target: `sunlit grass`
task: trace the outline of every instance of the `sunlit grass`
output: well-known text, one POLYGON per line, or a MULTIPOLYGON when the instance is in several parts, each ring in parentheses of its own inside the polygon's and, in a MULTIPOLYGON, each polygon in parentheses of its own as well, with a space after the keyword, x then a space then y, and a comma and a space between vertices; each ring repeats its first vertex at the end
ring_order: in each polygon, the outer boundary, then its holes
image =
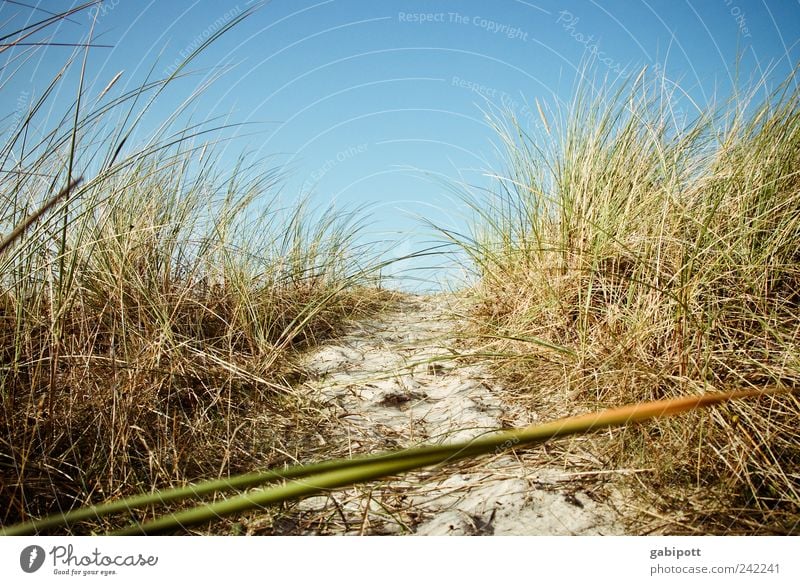
MULTIPOLYGON (((477 277, 472 329, 464 332, 507 381, 554 420, 544 425, 499 433, 465 443, 429 446, 373 456, 285 467, 284 463, 322 458, 307 438, 323 416, 293 383, 301 374, 293 362, 296 352, 336 333, 346 318, 379 309, 391 295, 378 290, 378 254, 358 243, 362 214, 315 210, 307 199, 288 203, 279 193, 280 176, 245 156, 227 170, 221 161, 224 126, 198 125, 175 129, 174 125, 202 93, 202 87, 149 136, 137 139, 155 104, 198 54, 252 13, 247 9, 214 34, 164 79, 152 72, 137 89, 116 94, 116 75, 97 96, 87 94, 85 53, 76 52, 28 111, 7 131, 0 152, 0 222, 6 235, 0 242, 0 520, 9 535, 53 531, 144 533, 173 532, 232 515, 341 487, 571 435, 618 426, 601 453, 611 467, 646 461, 656 472, 642 481, 651 501, 703 531, 796 533, 800 516, 800 453, 796 438, 798 415, 798 343, 800 299, 800 94, 792 76, 760 104, 763 85, 678 123, 672 106, 676 91, 642 76, 613 90, 582 88, 564 111, 537 104, 543 132, 532 135, 513 118, 491 120, 506 150, 507 169, 492 195, 465 196, 476 214, 471 235, 441 232, 469 256, 477 277), (81 68, 74 102, 56 124, 46 106, 69 71, 81 68), (175 513, 177 502, 235 489, 258 488, 273 481, 279 484, 175 513), (629 405, 569 419, 563 415, 629 405)), ((42 21, 43 29, 76 10, 42 21)))
MULTIPOLYGON (((538 133, 510 116, 492 118, 508 164, 493 193, 464 193, 475 217, 470 235, 442 232, 469 255, 477 279, 474 338, 485 344, 498 370, 537 407, 564 413, 588 405, 602 406, 685 395, 690 392, 778 386, 796 388, 800 379, 800 254, 800 94, 793 74, 765 99, 768 79, 722 104, 698 109, 685 120, 674 116, 680 90, 643 72, 636 80, 615 88, 593 87, 587 79, 570 104, 539 109, 544 125, 538 133)), ((796 432, 800 404, 794 395, 775 401, 738 402, 722 410, 687 416, 621 434, 607 465, 631 464, 634 459, 659 468, 647 483, 662 514, 689 517, 701 530, 797 532, 800 519, 800 453, 796 432), (682 500, 688 491, 696 505, 690 506, 682 500)))
POLYGON ((34 534, 53 529, 69 527, 78 522, 98 519, 120 513, 139 514, 137 508, 158 507, 167 503, 201 498, 218 492, 257 487, 265 484, 283 482, 278 486, 247 492, 178 512, 168 514, 155 512, 153 520, 133 523, 112 533, 120 535, 155 534, 182 531, 234 514, 242 513, 324 492, 333 489, 384 478, 425 467, 450 464, 457 461, 516 448, 527 448, 551 440, 578 434, 586 434, 609 428, 634 425, 651 419, 667 417, 693 410, 761 395, 768 399, 781 392, 773 389, 765 391, 747 391, 701 395, 630 405, 605 411, 556 420, 549 423, 495 433, 469 441, 442 445, 430 445, 344 460, 334 460, 257 473, 246 474, 171 490, 161 490, 115 501, 9 527, 0 533, 8 535, 34 534))
MULTIPOLYGON (((0 523, 7 524, 153 488, 176 486, 201 478, 218 477, 308 453, 303 421, 314 414, 308 399, 292 389, 300 370, 293 365, 295 352, 337 331, 345 318, 382 306, 388 297, 377 290, 377 252, 358 242, 364 214, 327 211, 279 193, 280 175, 243 155, 234 166, 223 165, 225 127, 208 125, 175 128, 175 122, 202 94, 202 89, 192 95, 173 116, 149 134, 141 125, 198 53, 163 79, 154 74, 133 90, 115 92, 116 76, 98 96, 88 94, 84 61, 77 51, 40 97, 6 134, 0 149, 0 220, 7 235, 0 247, 0 523), (54 122, 55 90, 75 67, 81 70, 75 99, 60 121, 54 122)), ((246 9, 198 50, 203 50, 253 12, 246 9)))

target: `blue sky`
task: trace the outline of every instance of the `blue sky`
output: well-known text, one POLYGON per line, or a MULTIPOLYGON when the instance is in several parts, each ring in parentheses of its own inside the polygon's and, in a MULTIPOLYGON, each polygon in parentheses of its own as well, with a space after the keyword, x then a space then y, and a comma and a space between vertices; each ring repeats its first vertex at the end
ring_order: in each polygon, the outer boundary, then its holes
MULTIPOLYGON (((284 192, 288 198, 312 191, 315 201, 345 207, 368 203, 372 214, 369 238, 401 240, 392 250, 401 255, 426 246, 433 234, 414 216, 422 216, 440 225, 462 229, 464 209, 447 186, 457 183, 487 185, 486 172, 502 170, 495 148, 496 139, 483 114, 490 105, 513 108, 521 119, 537 124, 533 101, 569 100, 582 62, 595 55, 594 73, 614 79, 635 76, 644 65, 663 71, 700 103, 727 95, 734 81, 737 55, 741 55, 739 78, 759 77, 768 71, 780 82, 800 60, 800 0, 536 0, 456 1, 272 0, 222 38, 191 66, 198 73, 174 87, 160 102, 153 119, 166 116, 212 71, 227 68, 222 78, 203 94, 192 114, 195 122, 219 116, 248 125, 228 133, 239 138, 226 144, 224 159, 232 161, 244 150, 287 171, 284 192)), ((85 38, 96 14, 95 42, 113 45, 91 51, 88 66, 96 95, 121 70, 117 93, 138 86, 152 67, 160 75, 211 33, 250 6, 250 2, 110 0, 49 30, 51 41, 78 42, 85 38)), ((4 116, 41 92, 69 53, 70 48, 48 47, 27 60, 13 60, 13 50, 0 55, 0 99, 4 116)), ((78 2, 25 0, 29 7, 0 0, 0 26, 5 32, 78 2)), ((74 97, 74 71, 54 100, 53 113, 74 97)), ((458 275, 457 269, 419 272, 424 279, 458 275)))

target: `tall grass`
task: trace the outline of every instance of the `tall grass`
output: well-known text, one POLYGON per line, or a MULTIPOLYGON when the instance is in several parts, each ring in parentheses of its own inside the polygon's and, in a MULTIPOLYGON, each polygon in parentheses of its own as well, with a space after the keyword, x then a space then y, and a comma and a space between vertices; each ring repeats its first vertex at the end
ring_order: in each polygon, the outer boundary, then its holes
POLYGON ((347 459, 333 460, 237 475, 226 479, 202 482, 181 488, 145 493, 18 524, 0 529, 2 535, 30 535, 61 528, 73 529, 81 521, 95 521, 122 513, 134 514, 134 521, 127 526, 113 531, 115 535, 159 534, 186 530, 230 515, 242 513, 324 492, 328 490, 388 477, 417 469, 447 464, 492 453, 496 454, 512 448, 525 448, 572 435, 584 435, 615 427, 628 426, 737 400, 786 392, 786 389, 766 392, 755 390, 700 395, 628 405, 603 411, 565 418, 524 428, 501 431, 464 442, 441 445, 426 445, 347 459), (169 503, 199 499, 215 493, 259 487, 275 483, 281 484, 226 497, 175 513, 157 513, 153 519, 143 522, 136 520, 136 510, 147 506, 156 507, 169 503))
MULTIPOLYGON (((477 278, 474 335, 483 340, 498 369, 533 404, 563 413, 587 406, 610 405, 733 388, 797 387, 800 380, 800 94, 795 73, 767 95, 768 79, 720 104, 700 109, 689 120, 677 120, 678 89, 643 72, 635 81, 618 86, 583 84, 570 104, 540 108, 543 126, 537 133, 510 116, 492 118, 508 165, 492 195, 463 193, 475 214, 471 234, 444 233, 470 256, 477 278)), ((732 404, 721 411, 705 412, 619 433, 606 451, 606 464, 656 467, 646 483, 658 515, 680 523, 705 532, 800 532, 800 444, 797 438, 800 403, 795 395, 732 404)))
MULTIPOLYGON (((150 134, 142 125, 177 78, 187 76, 189 62, 253 11, 248 9, 221 29, 173 73, 161 79, 152 74, 134 90, 115 92, 116 77, 97 95, 89 94, 85 59, 75 52, 44 92, 6 133, 0 149, 0 223, 7 234, 0 257, 0 524, 7 524, 139 491, 180 485, 199 478, 219 477, 309 452, 302 422, 313 412, 306 399, 292 391, 291 381, 299 375, 291 360, 294 352, 336 331, 344 318, 381 305, 383 297, 375 291, 376 255, 357 244, 361 215, 312 210, 308 201, 284 203, 278 195, 278 174, 243 156, 236 167, 225 169, 222 154, 224 127, 198 125, 175 129, 175 121, 202 93, 202 89, 185 101, 181 109, 150 134), (58 121, 46 113, 68 72, 82 61, 75 101, 58 121)), ((23 30, 9 36, 9 46, 29 33, 23 30)), ((40 29, 54 24, 75 10, 49 19, 40 29)))

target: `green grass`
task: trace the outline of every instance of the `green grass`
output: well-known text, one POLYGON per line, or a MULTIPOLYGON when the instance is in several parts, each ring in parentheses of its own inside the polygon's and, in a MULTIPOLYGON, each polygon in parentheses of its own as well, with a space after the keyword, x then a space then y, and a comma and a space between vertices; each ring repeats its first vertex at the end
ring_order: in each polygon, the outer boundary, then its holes
POLYGON ((19 524, 0 530, 0 534, 9 535, 37 534, 57 528, 71 528, 83 521, 96 521, 120 513, 131 515, 134 519, 128 526, 112 531, 113 535, 142 535, 170 533, 189 530, 234 514, 239 514, 325 492, 333 489, 389 477, 421 468, 446 465, 464 459, 470 459, 515 448, 525 448, 572 435, 584 435, 611 428, 629 426, 723 403, 760 396, 771 396, 785 391, 751 391, 701 395, 629 405, 609 410, 556 420, 548 423, 494 433, 465 442, 442 445, 428 445, 342 460, 333 460, 235 476, 227 479, 203 482, 182 488, 146 493, 19 524), (157 509, 167 503, 197 499, 220 492, 256 488, 273 482, 279 485, 242 493, 178 512, 168 513, 155 511, 153 519, 139 520, 147 513, 140 509, 151 507, 157 509))
MULTIPOLYGON (((309 201, 283 202, 278 192, 281 176, 244 155, 232 169, 220 163, 226 127, 203 125, 174 129, 180 111, 147 136, 141 124, 178 78, 186 77, 193 54, 174 73, 159 79, 152 73, 141 87, 116 93, 113 82, 98 95, 88 94, 84 59, 76 52, 37 102, 6 133, 0 148, 0 229, 8 235, 0 246, 0 523, 4 525, 146 490, 184 485, 189 481, 217 477, 311 454, 307 438, 322 423, 322 415, 292 386, 300 374, 293 362, 296 352, 336 332, 345 318, 381 308, 390 296, 378 291, 378 252, 357 243, 365 214, 314 209, 309 201), (57 124, 48 104, 70 71, 80 68, 75 100, 57 124)), ((202 51, 253 11, 247 9, 205 43, 202 51)), ((183 103, 186 112, 202 90, 183 103)), ((53 26, 66 13, 41 26, 53 26)))
MULTIPOLYGON (((346 318, 380 310, 393 296, 380 290, 378 253, 357 243, 364 214, 314 210, 309 201, 286 203, 279 196, 280 175, 243 155, 232 169, 221 164, 226 126, 197 125, 174 129, 202 89, 144 139, 143 121, 198 54, 252 13, 252 7, 230 21, 163 79, 153 73, 135 90, 116 92, 117 76, 97 95, 88 94, 86 52, 75 52, 37 101, 6 130, 0 150, 0 223, 6 236, 0 240, 0 522, 8 533, 32 533, 40 530, 168 532, 334 488, 569 435, 607 429, 592 443, 608 468, 645 467, 652 470, 636 487, 639 497, 669 521, 665 529, 726 533, 798 533, 800 525, 800 453, 797 443, 800 311, 800 92, 792 75, 765 99, 766 80, 722 105, 697 110, 686 125, 675 120, 676 88, 642 76, 616 88, 584 86, 563 110, 538 106, 544 129, 533 135, 512 117, 492 120, 507 153, 507 168, 493 195, 465 196, 475 213, 470 236, 441 231, 469 257, 476 276, 470 336, 519 396, 555 419, 546 425, 504 432, 464 444, 431 446, 355 459, 286 467, 291 462, 325 459, 310 437, 326 424, 324 415, 294 384, 302 373, 293 364, 297 352, 336 333, 346 318), (74 101, 56 124, 46 112, 69 72, 80 68, 74 101), (285 482, 176 513, 176 503, 228 490, 252 488, 276 481, 285 482), (560 417, 624 404, 630 406, 569 419, 560 417)), ((94 2, 40 22, 41 31, 94 2)))
MULTIPOLYGON (((476 277, 473 337, 495 356, 494 368, 532 404, 554 413, 735 388, 797 387, 800 382, 800 101, 794 73, 769 94, 766 79, 720 105, 696 110, 686 123, 676 120, 678 88, 643 73, 634 81, 612 88, 585 81, 569 105, 539 109, 544 126, 538 133, 506 115, 491 119, 506 150, 507 166, 493 193, 463 193, 475 215, 469 235, 442 232, 468 255, 476 277)), ((796 396, 745 402, 621 433, 603 447, 607 466, 655 467, 647 479, 649 505, 677 522, 665 529, 680 530, 678 524, 703 532, 797 533, 800 529, 800 452, 797 436, 800 405, 796 396)))

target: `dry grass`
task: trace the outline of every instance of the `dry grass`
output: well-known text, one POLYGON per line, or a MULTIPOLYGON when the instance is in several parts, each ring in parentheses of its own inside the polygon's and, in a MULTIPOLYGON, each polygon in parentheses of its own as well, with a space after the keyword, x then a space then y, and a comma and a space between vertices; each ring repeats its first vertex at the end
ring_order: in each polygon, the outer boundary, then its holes
MULTIPOLYGON (((800 96, 794 74, 764 100, 766 80, 746 95, 737 93, 728 103, 701 111, 687 124, 678 124, 672 114, 675 101, 667 86, 644 76, 617 90, 590 91, 588 82, 565 111, 546 112, 546 130, 533 136, 511 117, 493 120, 507 153, 508 167, 493 196, 465 194, 475 213, 474 231, 467 237, 446 233, 469 255, 477 274, 473 335, 494 358, 495 368, 515 386, 519 398, 554 415, 691 393, 800 384, 800 112, 800 96)), ((800 533, 800 446, 797 437, 800 403, 795 395, 745 402, 618 432, 602 446, 606 467, 656 468, 634 486, 658 517, 670 519, 661 530, 724 533, 800 533)))
MULTIPOLYGON (((20 227, 4 244, 0 260, 0 524, 4 525, 126 495, 310 457, 317 445, 315 435, 325 420, 314 404, 291 387, 301 373, 294 363, 295 352, 336 332, 346 318, 382 308, 391 298, 378 290, 376 253, 357 244, 361 215, 310 209, 307 202, 285 204, 275 189, 280 177, 245 158, 226 172, 221 162, 222 128, 199 126, 175 130, 173 118, 138 142, 139 125, 196 54, 170 75, 121 94, 107 86, 99 96, 88 95, 82 67, 76 101, 57 124, 47 105, 61 79, 79 60, 76 51, 52 85, 6 133, 0 147, 0 223, 4 232, 20 227), (85 180, 66 197, 50 202, 51 195, 80 175, 85 180), (24 224, 35 208, 43 213, 24 224)), ((208 40, 201 50, 249 15, 248 9, 208 40)), ((71 12, 48 19, 36 30, 46 30, 71 12)), ((17 47, 21 59, 36 50, 17 47)), ((181 106, 185 112, 198 93, 181 106)))

